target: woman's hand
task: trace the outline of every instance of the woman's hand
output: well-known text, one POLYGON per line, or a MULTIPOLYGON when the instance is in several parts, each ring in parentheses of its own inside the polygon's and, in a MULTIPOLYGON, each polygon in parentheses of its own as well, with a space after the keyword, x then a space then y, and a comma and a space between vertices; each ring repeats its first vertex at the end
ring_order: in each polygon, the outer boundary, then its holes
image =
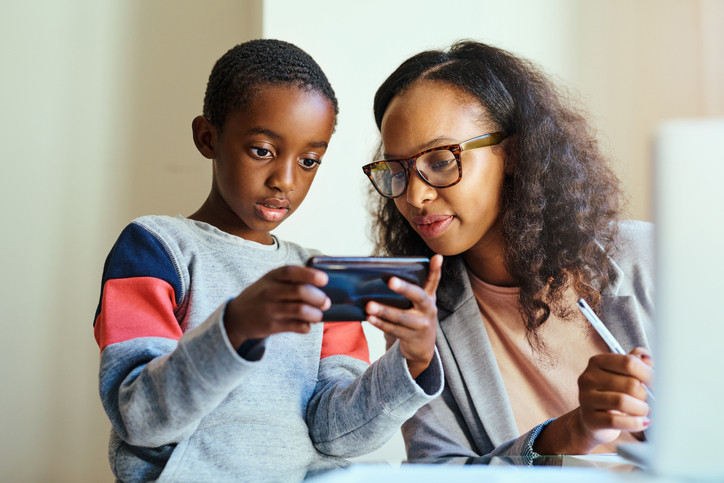
POLYGON ((647 349, 637 348, 626 355, 616 354, 600 354, 592 357, 586 369, 578 380, 580 406, 549 424, 541 433, 535 441, 534 450, 540 454, 588 454, 601 444, 609 443, 617 439, 622 431, 637 433, 647 428, 651 422, 648 417, 650 409, 646 401, 647 395, 644 384, 650 388, 653 381, 653 360, 647 349))
POLYGON ((224 324, 230 341, 233 347, 238 348, 245 340, 263 338, 276 333, 285 332, 308 333, 312 323, 320 322, 324 311, 331 307, 331 301, 320 288, 328 283, 328 274, 316 269, 299 266, 285 266, 269 272, 228 303, 224 317, 224 324))
POLYGON ((587 368, 579 378, 579 415, 581 430, 585 439, 597 445, 612 442, 619 436, 621 431, 640 432, 647 428, 651 422, 648 418, 650 409, 646 401, 647 395, 644 384, 650 387, 653 382, 653 360, 646 349, 636 348, 627 355, 613 354, 602 354, 592 357, 587 368))
POLYGON ((433 357, 437 330, 437 320, 436 291, 441 277, 442 255, 436 255, 431 258, 428 278, 423 288, 394 277, 387 284, 392 290, 404 296, 412 302, 412 307, 406 310, 395 308, 372 302, 367 303, 366 310, 369 315, 367 321, 385 333, 389 348, 389 342, 395 338, 400 340, 400 349, 402 354, 407 360, 410 373, 413 379, 420 375, 429 365, 433 357))

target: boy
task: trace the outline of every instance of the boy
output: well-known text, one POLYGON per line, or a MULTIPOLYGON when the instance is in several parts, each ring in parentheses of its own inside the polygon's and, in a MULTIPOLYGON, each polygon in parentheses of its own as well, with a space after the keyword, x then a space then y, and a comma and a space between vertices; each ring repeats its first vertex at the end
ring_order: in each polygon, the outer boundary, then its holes
POLYGON ((436 320, 434 297, 441 260, 431 262, 431 276, 424 290, 395 279, 390 285, 413 301, 413 308, 404 312, 374 304, 367 308, 375 325, 401 340, 371 367, 360 323, 316 324, 331 303, 320 289, 327 282, 325 273, 301 266, 312 253, 296 245, 276 239, 269 233, 301 204, 313 180, 334 129, 338 109, 336 97, 321 69, 307 54, 289 43, 258 39, 232 48, 213 66, 204 102, 204 115, 193 120, 194 141, 201 154, 214 161, 211 193, 200 209, 189 217, 145 216, 134 221, 122 233, 106 260, 100 301, 94 326, 101 352, 100 397, 112 423, 109 456, 114 473, 120 481, 252 481, 300 478, 323 455, 352 456, 373 450, 385 442, 403 422, 442 391, 442 369, 434 347, 436 320))

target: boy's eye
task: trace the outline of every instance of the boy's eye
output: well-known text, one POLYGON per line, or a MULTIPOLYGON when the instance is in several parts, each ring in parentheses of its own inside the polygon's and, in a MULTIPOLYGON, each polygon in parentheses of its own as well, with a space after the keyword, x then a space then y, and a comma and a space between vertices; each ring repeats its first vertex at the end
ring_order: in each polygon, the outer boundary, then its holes
POLYGON ((262 158, 271 156, 271 152, 270 150, 258 147, 252 147, 251 150, 255 156, 262 158))
POLYGON ((311 169, 312 168, 317 167, 315 166, 321 164, 321 160, 316 159, 312 158, 304 158, 299 162, 301 163, 303 167, 311 169))

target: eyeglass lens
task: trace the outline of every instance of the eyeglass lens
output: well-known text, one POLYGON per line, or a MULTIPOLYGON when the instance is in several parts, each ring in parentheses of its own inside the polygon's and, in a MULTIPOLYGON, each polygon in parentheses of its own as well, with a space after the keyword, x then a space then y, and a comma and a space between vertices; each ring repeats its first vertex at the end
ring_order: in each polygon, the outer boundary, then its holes
MULTIPOLYGON (((455 156, 450 150, 444 149, 429 152, 417 158, 415 165, 417 171, 431 186, 443 187, 454 183, 458 180, 459 172, 455 156)), ((407 177, 400 161, 378 163, 371 172, 372 179, 379 190, 387 196, 395 197, 401 194, 406 187, 407 177)))

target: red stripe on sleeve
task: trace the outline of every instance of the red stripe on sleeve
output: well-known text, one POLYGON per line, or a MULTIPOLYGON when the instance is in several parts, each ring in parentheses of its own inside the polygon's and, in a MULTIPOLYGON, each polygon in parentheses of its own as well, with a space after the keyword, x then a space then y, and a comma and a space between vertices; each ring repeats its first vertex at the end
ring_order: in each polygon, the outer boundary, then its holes
POLYGON ((173 288, 166 281, 152 277, 136 277, 121 279, 112 279, 105 282, 101 304, 101 309, 94 327, 95 338, 102 352, 107 345, 142 337, 160 337, 179 340, 183 334, 174 313, 177 308, 173 288))
POLYGON ((335 355, 345 355, 369 363, 369 351, 367 341, 363 331, 361 322, 334 322, 330 323, 324 323, 323 334, 323 338, 320 359, 335 355))

